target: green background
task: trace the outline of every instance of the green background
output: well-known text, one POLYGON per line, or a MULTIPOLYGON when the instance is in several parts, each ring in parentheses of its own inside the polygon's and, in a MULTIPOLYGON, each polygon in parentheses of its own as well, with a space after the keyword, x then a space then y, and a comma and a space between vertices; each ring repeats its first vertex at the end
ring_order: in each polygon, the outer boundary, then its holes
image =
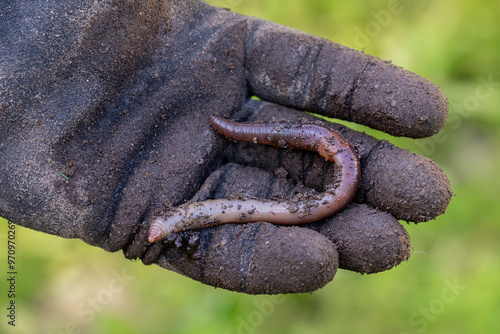
POLYGON ((121 252, 111 254, 77 240, 68 240, 17 227, 17 326, 12 328, 6 324, 6 222, 0 223, 1 313, 0 332, 27 333, 341 333, 500 333, 500 275, 499 256, 500 179, 497 175, 500 164, 500 56, 500 1, 401 0, 394 12, 394 1, 382 0, 363 1, 291 0, 220 0, 212 3, 246 14, 261 17, 323 37, 393 62, 436 83, 450 99, 450 114, 448 124, 441 133, 429 139, 414 140, 390 137, 379 132, 367 130, 373 135, 434 159, 446 171, 455 194, 445 214, 432 221, 418 225, 404 223, 411 236, 413 251, 409 261, 389 271, 369 276, 340 270, 332 283, 312 294, 277 296, 248 296, 206 286, 155 266, 145 267, 142 263, 125 260, 121 252), (122 282, 116 279, 117 273, 127 273, 122 282), (484 86, 488 80, 496 84, 484 86))

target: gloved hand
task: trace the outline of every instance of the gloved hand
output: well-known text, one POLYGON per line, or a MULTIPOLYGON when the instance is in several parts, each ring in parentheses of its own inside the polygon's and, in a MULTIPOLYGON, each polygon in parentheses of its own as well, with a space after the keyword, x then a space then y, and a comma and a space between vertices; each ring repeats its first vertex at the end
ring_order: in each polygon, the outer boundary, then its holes
POLYGON ((450 184, 441 169, 432 161, 350 129, 325 122, 297 110, 350 120, 397 136, 424 137, 437 133, 445 123, 448 107, 446 99, 435 85, 387 62, 325 40, 266 21, 247 17, 194 0, 154 1, 42 1, 2 6, 0 57, 0 215, 20 225, 68 238, 77 238, 111 252, 122 250, 127 258, 141 258, 145 264, 153 263, 213 286, 252 294, 314 291, 331 281, 338 267, 363 273, 373 273, 389 269, 409 257, 409 236, 397 219, 415 222, 429 221, 444 212, 451 198, 450 184), (266 223, 228 224, 177 234, 163 242, 149 243, 146 236, 151 219, 170 207, 187 202, 243 194, 260 198, 291 196, 308 188, 320 188, 333 177, 333 166, 315 153, 228 141, 211 129, 207 118, 212 114, 247 122, 281 121, 296 122, 301 118, 340 130, 359 152, 363 176, 355 201, 340 213, 315 224, 287 227, 266 223))

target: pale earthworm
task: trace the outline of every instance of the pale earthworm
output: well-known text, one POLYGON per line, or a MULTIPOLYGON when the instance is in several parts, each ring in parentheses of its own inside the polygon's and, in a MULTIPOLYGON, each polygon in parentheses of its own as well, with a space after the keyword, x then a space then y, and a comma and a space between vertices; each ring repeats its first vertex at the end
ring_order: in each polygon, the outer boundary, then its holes
POLYGON ((335 163, 338 170, 338 179, 334 185, 327 186, 323 193, 293 202, 289 200, 280 201, 251 199, 220 199, 184 204, 173 209, 166 214, 153 220, 150 226, 148 238, 149 242, 162 240, 172 233, 226 223, 267 222, 284 225, 295 225, 314 222, 327 217, 343 209, 351 202, 357 191, 360 178, 360 163, 355 151, 351 145, 339 132, 321 126, 310 124, 285 124, 281 123, 255 124, 248 124, 235 122, 219 117, 211 116, 210 121, 213 128, 218 132, 228 138, 236 140, 276 146, 283 148, 301 149, 315 151, 327 160, 335 163))

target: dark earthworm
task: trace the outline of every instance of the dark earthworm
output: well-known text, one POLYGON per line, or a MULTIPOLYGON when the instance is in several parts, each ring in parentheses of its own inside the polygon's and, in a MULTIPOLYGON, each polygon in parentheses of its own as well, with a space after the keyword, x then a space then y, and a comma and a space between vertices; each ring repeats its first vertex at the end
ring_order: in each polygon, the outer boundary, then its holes
POLYGON ((155 218, 150 225, 148 240, 154 242, 163 239, 170 234, 176 232, 226 223, 242 223, 262 221, 284 225, 295 225, 314 222, 327 217, 341 210, 351 202, 356 193, 360 179, 360 163, 355 151, 349 142, 338 132, 321 126, 310 124, 293 125, 280 123, 270 124, 249 124, 239 123, 211 115, 210 120, 213 127, 216 131, 231 139, 288 148, 293 148, 316 151, 327 160, 333 162, 338 166, 340 178, 336 183, 335 187, 328 185, 323 193, 298 202, 246 199, 220 199, 186 204, 175 208, 164 216, 155 218))

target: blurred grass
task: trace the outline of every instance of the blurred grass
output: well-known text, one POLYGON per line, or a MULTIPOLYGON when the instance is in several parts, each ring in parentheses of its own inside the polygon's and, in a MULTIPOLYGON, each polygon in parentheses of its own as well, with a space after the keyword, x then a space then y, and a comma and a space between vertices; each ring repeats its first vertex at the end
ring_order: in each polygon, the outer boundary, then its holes
MULTIPOLYGON (((500 164, 500 85, 489 98, 480 100, 478 106, 461 113, 467 97, 472 97, 480 84, 479 77, 500 82, 500 26, 498 22, 499 1, 401 0, 401 13, 391 15, 387 23, 362 46, 358 34, 377 22, 376 16, 388 8, 389 1, 261 0, 219 0, 212 3, 249 15, 261 17, 323 37, 393 62, 434 82, 445 92, 450 102, 450 122, 440 134, 430 139, 412 140, 392 137, 363 127, 353 126, 433 159, 448 173, 455 195, 446 214, 419 226, 405 224, 412 238, 414 252, 409 261, 390 271, 368 276, 343 271, 325 288, 312 294, 280 296, 248 296, 211 288, 154 266, 148 267, 124 259, 121 253, 110 254, 76 240, 67 240, 17 227, 18 305, 18 326, 14 329, 7 326, 3 310, 0 332, 31 333, 135 333, 321 333, 334 332, 361 333, 500 333, 500 294, 498 289, 500 270, 498 263, 500 231, 499 179, 497 175, 500 164), (454 294, 446 293, 448 284, 456 281, 465 288, 454 294), (132 278, 117 285, 116 274, 123 271, 132 278)), ((0 221, 0 237, 2 248, 6 239, 6 223, 0 221)), ((2 307, 4 311, 4 280, 6 270, 2 269, 2 307)), ((6 251, 1 250, 0 261, 4 269, 6 251)))

